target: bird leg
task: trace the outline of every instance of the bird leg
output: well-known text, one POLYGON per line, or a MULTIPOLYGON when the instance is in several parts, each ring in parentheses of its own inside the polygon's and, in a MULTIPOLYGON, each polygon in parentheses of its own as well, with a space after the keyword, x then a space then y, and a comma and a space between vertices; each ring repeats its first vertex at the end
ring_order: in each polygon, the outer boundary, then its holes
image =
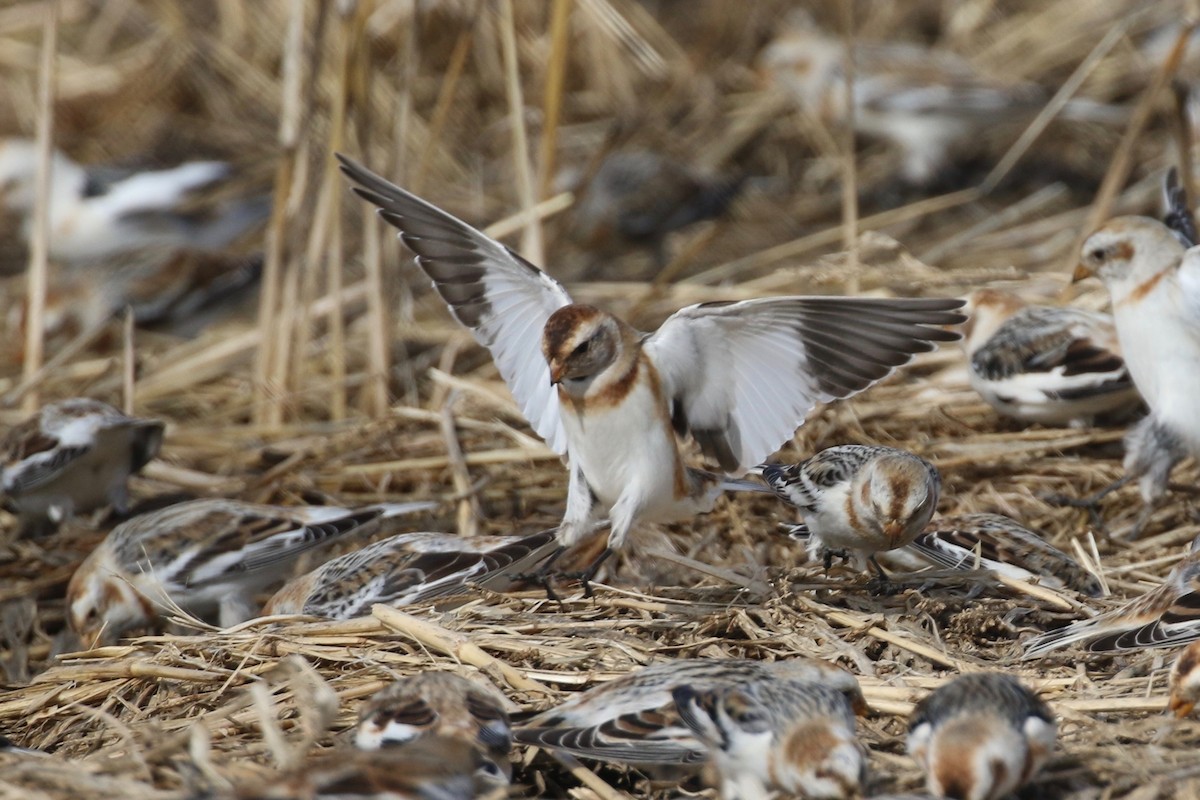
POLYGON ((1074 497, 1062 494, 1043 495, 1042 499, 1046 502, 1053 505, 1082 508, 1087 510, 1094 526, 1098 529, 1103 530, 1105 526, 1099 508, 1100 502, 1104 497, 1128 484, 1136 476, 1128 471, 1125 475, 1094 493, 1084 497, 1074 497))
POLYGON ((868 591, 874 595, 886 595, 895 593, 898 587, 890 578, 878 562, 875 555, 873 554, 866 559, 876 574, 867 583, 868 591))
POLYGON ((615 550, 610 546, 606 546, 599 556, 592 561, 591 564, 581 571, 570 573, 562 573, 563 577, 574 579, 581 581, 582 586, 585 598, 592 598, 594 594, 591 584, 592 580, 604 562, 614 554, 615 550))
POLYGON ((561 599, 552 586, 551 579, 554 574, 552 567, 568 549, 566 545, 559 545, 542 563, 534 572, 516 574, 512 576, 513 581, 528 582, 542 587, 546 593, 547 599, 561 604, 561 599))

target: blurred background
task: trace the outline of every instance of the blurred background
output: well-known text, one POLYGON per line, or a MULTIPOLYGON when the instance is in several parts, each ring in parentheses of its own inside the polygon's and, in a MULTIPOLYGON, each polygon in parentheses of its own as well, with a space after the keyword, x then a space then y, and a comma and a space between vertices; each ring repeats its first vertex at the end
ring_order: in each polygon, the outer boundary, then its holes
MULTIPOLYGON (((391 397, 419 397, 418 374, 444 354, 428 345, 440 332, 411 324, 432 309, 434 328, 448 324, 395 244, 334 172, 331 151, 341 151, 480 227, 500 221, 509 242, 587 298, 611 302, 643 324, 721 284, 748 292, 945 291, 1035 275, 1056 289, 1104 176, 1118 170, 1115 209, 1157 213, 1156 181, 1176 156, 1176 99, 1169 87, 1149 98, 1145 127, 1114 166, 1122 136, 1178 36, 1187 6, 1176 2, 761 2, 751 3, 609 0, 392 2, 61 0, 52 73, 53 145, 88 170, 162 169, 197 160, 228 162, 229 173, 185 197, 184 214, 219 216, 234 197, 263 211, 234 242, 219 245, 235 266, 179 266, 196 254, 169 253, 167 275, 198 295, 162 311, 163 276, 127 278, 128 260, 49 258, 45 358, 110 312, 131 304, 149 332, 138 335, 140 370, 197 354, 232 335, 224 325, 258 326, 261 342, 180 377, 187 382, 254 362, 252 392, 220 402, 230 416, 278 424, 289 418, 340 418, 355 409, 378 417, 391 397), (262 262, 239 282, 226 275, 256 257, 262 262), (848 113, 847 74, 859 93, 848 113), (666 307, 656 303, 667 285, 675 285, 666 307)), ((34 138, 39 116, 39 65, 48 3, 16 1, 0 10, 0 134, 34 138)), ((5 369, 23 368, 28 223, 9 195, 0 267, 10 340, 5 369)), ((1187 84, 1200 60, 1189 52, 1172 75, 1187 84)))

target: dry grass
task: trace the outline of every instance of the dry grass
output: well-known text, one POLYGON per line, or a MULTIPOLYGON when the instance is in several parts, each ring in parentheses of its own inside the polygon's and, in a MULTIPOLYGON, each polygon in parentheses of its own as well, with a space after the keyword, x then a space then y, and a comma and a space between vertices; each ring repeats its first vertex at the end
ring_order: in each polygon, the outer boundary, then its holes
MULTIPOLYGON (((164 456, 134 483, 139 498, 178 491, 282 502, 444 498, 432 530, 530 531, 556 523, 567 487, 562 466, 527 430, 491 366, 330 168, 329 149, 344 150, 471 221, 508 219, 556 195, 545 163, 581 168, 612 137, 678 154, 706 167, 771 176, 735 205, 731 220, 677 236, 672 281, 655 281, 650 259, 638 252, 597 265, 570 242, 560 217, 506 225, 512 243, 538 249, 577 295, 651 326, 683 303, 797 291, 956 294, 989 282, 1050 296, 1066 284, 1066 266, 1120 141, 1120 131, 1052 124, 989 195, 974 190, 1012 141, 997 142, 960 184, 930 199, 895 194, 887 148, 859 146, 856 253, 836 256, 844 240, 838 139, 765 96, 750 65, 788 4, 611 0, 512 4, 482 0, 446 1, 412 16, 409 2, 316 3, 143 0, 61 0, 54 109, 56 142, 83 161, 171 160, 194 155, 234 158, 252 185, 274 184, 279 204, 266 245, 272 262, 258 320, 227 321, 189 342, 138 332, 134 409, 170 421, 164 456), (554 34, 553 12, 569 5, 569 24, 554 34)), ((186 630, 87 653, 65 653, 62 594, 73 567, 102 534, 79 525, 45 540, 0 543, 0 650, 8 685, 0 694, 0 729, 22 745, 54 750, 54 760, 0 759, 0 797, 166 797, 240 781, 339 739, 362 698, 394 676, 432 667, 484 671, 520 707, 543 707, 565 693, 663 657, 820 655, 854 668, 876 713, 861 725, 871 750, 872 791, 916 788, 921 779, 903 750, 904 719, 914 700, 956 670, 1003 668, 1043 690, 1061 717, 1061 752, 1030 797, 1197 797, 1196 724, 1164 718, 1165 654, 1018 663, 1022 635, 1085 613, 1074 599, 972 591, 972 581, 947 575, 877 598, 852 574, 825 575, 775 530, 780 508, 769 500, 736 498, 696 522, 646 537, 639 547, 672 555, 623 563, 592 599, 550 603, 538 594, 477 597, 455 610, 414 609, 343 623, 252 622, 233 631, 186 630), (332 690, 340 703, 330 717, 313 700, 332 690)), ((1087 606, 1106 608, 1160 579, 1196 533, 1192 494, 1177 491, 1134 545, 1092 534, 1084 513, 1045 504, 1042 494, 1091 491, 1119 475, 1120 430, 1025 430, 999 419, 967 389, 960 353, 947 347, 854 401, 823 410, 799 431, 785 458, 844 442, 886 442, 932 457, 945 476, 943 513, 991 509, 1024 519, 1064 549, 1097 547, 1113 597, 1087 606)), ((995 72, 1061 85, 1135 3, 1030 2, 945 4, 916 0, 862 4, 856 36, 945 34, 944 42, 995 72)), ((24 386, 16 331, 0 377, 6 424, 30 388, 43 400, 81 394, 121 401, 121 338, 116 328, 24 386)), ((19 0, 0 10, 0 131, 35 133, 42 3, 19 0)), ((1166 96, 1146 100, 1147 127, 1127 148, 1128 181, 1114 176, 1112 212, 1154 212, 1159 170, 1174 159, 1166 96)), ((1156 73, 1123 35, 1081 84, 1087 96, 1137 104, 1156 73)), ((517 771, 530 796, 652 792, 638 774, 601 766, 590 789, 540 755, 517 771)), ((1133 521, 1136 491, 1128 487, 1105 504, 1114 531, 1133 521)), ((1127 20, 1136 36, 1180 11, 1168 3, 1127 20)), ((840 24, 832 1, 816 8, 822 22, 840 24)), ((26 278, 9 277, 5 298, 20 298, 26 278)), ((1080 302, 1101 307, 1104 293, 1089 286, 1080 302)), ((1175 480, 1196 485, 1191 464, 1175 480)), ((48 360, 66 344, 47 341, 48 360)))

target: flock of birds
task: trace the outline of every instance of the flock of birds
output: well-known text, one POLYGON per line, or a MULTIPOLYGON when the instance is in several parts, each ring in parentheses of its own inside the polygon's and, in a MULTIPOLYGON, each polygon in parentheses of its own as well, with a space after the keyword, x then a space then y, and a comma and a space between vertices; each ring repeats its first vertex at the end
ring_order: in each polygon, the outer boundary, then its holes
MULTIPOLYGON (((1200 450, 1200 324, 1200 236, 1175 172, 1167 174, 1165 220, 1122 216, 1087 238, 1075 278, 1099 277, 1112 295, 1113 314, 1027 303, 989 288, 968 298, 775 297, 683 307, 648 335, 602 309, 575 302, 558 281, 504 245, 345 157, 338 158, 354 190, 394 227, 455 318, 487 349, 530 425, 567 463, 569 481, 562 524, 533 534, 468 540, 447 533, 401 532, 333 559, 284 583, 264 604, 262 594, 291 575, 299 557, 331 543, 378 532, 435 503, 382 503, 362 508, 268 506, 225 499, 196 499, 131 517, 117 525, 77 569, 66 590, 67 622, 85 646, 102 645, 181 611, 228 626, 258 617, 302 615, 341 619, 363 615, 375 602, 401 606, 469 592, 468 584, 495 590, 568 578, 589 582, 638 525, 685 520, 710 510, 725 491, 769 492, 796 509, 804 522, 789 529, 817 561, 846 557, 886 589, 889 569, 979 569, 1091 597, 1101 592, 1098 577, 1017 521, 994 513, 935 518, 942 483, 935 465, 914 454, 884 446, 839 445, 790 466, 767 462, 818 405, 861 393, 921 353, 963 337, 971 384, 1002 415, 1044 424, 1127 423, 1125 476, 1084 505, 1126 482, 1138 480, 1145 508, 1134 534, 1165 495, 1174 465, 1200 450), (578 565, 588 539, 606 527, 605 549, 578 565), (687 464, 692 444, 708 459, 709 469, 687 464)), ((484 681, 434 671, 401 679, 363 705, 352 745, 315 759, 282 782, 235 789, 229 797, 469 798, 505 796, 513 744, 628 765, 677 779, 682 771, 704 770, 726 800, 764 800, 777 791, 812 798, 858 797, 866 788, 867 752, 857 738, 855 717, 868 709, 854 674, 832 663, 797 657, 771 663, 725 658, 679 659, 659 663, 576 694, 554 708, 510 718, 508 700, 484 681)), ((179 253, 217 251, 263 218, 259 201, 232 203, 200 216, 178 212, 180 198, 222 176, 224 165, 202 161, 151 173, 93 174, 56 153, 50 187, 50 254, 65 260, 151 254, 131 261, 174 276, 179 253)), ((127 512, 127 479, 159 455, 164 423, 130 416, 94 399, 75 398, 48 405, 4 438, 0 490, 26 535, 39 536, 70 519, 105 507, 127 512)), ((956 676, 920 701, 909 722, 907 750, 925 771, 930 796, 995 800, 1030 782, 1054 752, 1057 726, 1053 710, 1012 675, 984 672, 956 676)), ((923 182, 943 169, 953 146, 1017 110, 1035 114, 1046 100, 1037 87, 986 85, 959 59, 906 45, 858 43, 855 124, 899 146, 906 179, 923 182), (929 74, 949 75, 949 85, 930 86, 929 74)), ((600 166, 579 205, 586 238, 618 237, 653 248, 660 261, 667 232, 722 212, 742 182, 706 179, 646 153, 622 153, 600 166), (649 205, 623 206, 624 198, 647 192, 646 175, 676 193, 649 205)), ((1026 660, 1081 642, 1094 652, 1186 645, 1172 669, 1170 709, 1185 717, 1200 697, 1200 548, 1193 549, 1161 586, 1117 609, 1026 640, 1026 660)), ((834 118, 845 117, 843 46, 798 23, 763 52, 760 65, 803 106, 834 118)), ((0 145, 0 189, 10 211, 32 211, 32 147, 12 139, 0 145)), ((254 279, 245 259, 189 285, 220 299, 254 279)), ((1068 116, 1102 121, 1122 118, 1122 110, 1080 99, 1064 108, 1068 116)), ((115 280, 103 316, 138 292, 115 280)))

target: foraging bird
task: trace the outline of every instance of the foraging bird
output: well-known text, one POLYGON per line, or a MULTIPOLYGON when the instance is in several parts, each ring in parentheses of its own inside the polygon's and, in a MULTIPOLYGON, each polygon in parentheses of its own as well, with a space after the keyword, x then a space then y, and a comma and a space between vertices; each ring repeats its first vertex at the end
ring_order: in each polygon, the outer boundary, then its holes
POLYGON ((1067 554, 1049 544, 1044 537, 1007 516, 989 513, 970 513, 935 519, 905 548, 926 561, 950 569, 986 569, 1011 578, 1037 583, 1058 590, 1066 588, 1094 597, 1100 595, 1102 589, 1099 579, 1067 554))
POLYGON ((827 564, 832 554, 853 556, 859 569, 871 563, 880 576, 885 577, 875 558, 877 553, 900 548, 910 543, 927 525, 936 510, 940 489, 940 477, 933 464, 915 455, 889 446, 843 445, 828 448, 797 464, 784 466, 767 464, 760 467, 761 474, 776 495, 800 510, 809 539, 808 548, 811 558, 823 553, 827 564))
MULTIPOLYGON (((997 80, 979 73, 970 63, 950 51, 899 42, 855 40, 853 51, 853 119, 856 131, 888 141, 902 151, 902 175, 914 185, 930 184, 947 166, 956 147, 969 144, 999 125, 1009 124, 1018 129, 1039 111, 1047 98, 1043 90, 1034 84, 997 80)), ((840 124, 848 118, 845 85, 848 72, 846 45, 839 37, 826 35, 803 15, 792 15, 780 34, 759 54, 758 66, 771 83, 787 93, 800 108, 829 124, 840 124)), ((1126 110, 1078 98, 1068 101, 1059 114, 1065 118, 1113 124, 1125 120, 1126 110)))
POLYGON ((288 507, 261 505, 221 499, 204 499, 177 504, 132 518, 116 527, 76 570, 69 583, 66 597, 68 623, 87 645, 114 639, 125 631, 154 622, 174 605, 192 614, 207 614, 215 610, 222 628, 254 617, 254 595, 285 576, 302 553, 373 526, 378 520, 433 508, 437 503, 382 504, 358 510, 324 506, 288 507))
POLYGON ((681 719, 706 747, 720 779, 722 800, 768 800, 773 789, 807 798, 857 798, 867 775, 864 748, 856 739, 854 714, 844 695, 823 683, 782 679, 759 679, 721 687, 702 689, 686 684, 676 687, 672 694, 681 719))
POLYGON ((325 753, 309 759, 297 771, 262 782, 259 786, 242 786, 229 795, 216 794, 217 800, 499 800, 507 795, 507 781, 497 781, 482 770, 485 758, 477 749, 457 738, 429 736, 405 746, 372 751, 349 749, 325 753))
POLYGON ((398 607, 469 591, 468 583, 500 592, 512 586, 517 576, 526 573, 553 553, 556 541, 554 529, 524 536, 466 538, 444 533, 401 533, 337 557, 286 584, 265 605, 262 615, 301 614, 345 620, 369 613, 376 602, 398 607))
POLYGON ((881 379, 917 354, 958 336, 940 326, 960 323, 961 300, 787 297, 695 305, 676 312, 652 335, 641 334, 619 318, 594 307, 575 303, 558 282, 498 242, 340 155, 341 166, 360 196, 379 207, 379 215, 396 229, 453 313, 493 355, 500 372, 534 430, 557 452, 568 456, 570 478, 565 516, 559 530, 559 545, 570 546, 592 531, 598 509, 608 509, 611 525, 608 546, 584 573, 586 579, 618 548, 635 522, 670 522, 709 511, 725 487, 762 489, 750 482, 731 483, 726 476, 685 466, 676 435, 688 435, 728 474, 742 474, 788 440, 815 404, 853 395, 881 379))
POLYGON ((662 155, 646 150, 614 151, 604 159, 586 186, 573 210, 572 232, 584 247, 604 253, 611 251, 615 245, 648 247, 659 265, 667 264, 663 240, 670 233, 701 221, 722 215, 740 192, 746 178, 719 178, 703 175, 684 164, 662 155))
POLYGON ((459 740, 475 748, 483 756, 480 767, 484 773, 481 777, 507 784, 511 776, 509 754, 513 741, 511 725, 503 696, 491 687, 448 672, 429 671, 398 680, 373 695, 361 708, 354 741, 357 748, 367 750, 404 746, 427 737, 459 740))
MULTIPOLYGON (((269 203, 261 198, 220 202, 207 209, 188 208, 195 192, 229 179, 233 171, 228 163, 213 161, 192 161, 169 169, 138 171, 80 166, 56 149, 51 155, 48 209, 49 219, 49 255, 53 260, 71 262, 103 258, 149 246, 163 246, 204 250, 221 249, 264 220, 269 212, 269 203)), ((13 138, 0 140, 0 204, 24 216, 24 236, 30 236, 36 193, 37 148, 34 141, 13 138)))
POLYGON ((673 700, 673 691, 685 685, 699 692, 764 680, 796 680, 822 684, 842 694, 848 707, 865 714, 866 704, 856 678, 845 669, 817 659, 798 657, 774 662, 733 659, 694 658, 665 661, 622 676, 575 695, 562 704, 538 713, 513 729, 516 742, 583 757, 626 764, 661 766, 699 764, 707 761, 707 748, 681 719, 673 700))
POLYGON ((935 796, 969 800, 998 800, 1031 781, 1046 763, 1055 748, 1057 723, 1049 706, 1012 676, 1000 673, 972 673, 958 676, 921 700, 910 717, 907 749, 926 773, 928 791, 935 796))
POLYGON ((1176 660, 1171 671, 1169 680, 1170 694, 1168 709, 1181 719, 1190 715, 1200 700, 1200 641, 1194 641, 1181 651, 1176 660))
POLYGON ((3 455, 0 483, 6 507, 19 516, 24 533, 47 533, 76 514, 86 513, 107 505, 122 515, 128 506, 128 479, 159 454, 165 426, 161 421, 127 416, 109 404, 85 398, 74 398, 46 405, 34 416, 11 428, 0 445, 3 455))
POLYGON ((1088 650, 1094 652, 1112 652, 1179 645, 1200 639, 1200 542, 1193 542, 1191 553, 1170 572, 1162 584, 1114 610, 1034 637, 1026 641, 1023 658, 1027 660, 1041 657, 1052 651, 1076 643, 1086 643, 1088 650))
POLYGON ((1024 421, 1052 425, 1087 426, 1098 416, 1122 416, 1138 407, 1141 399, 1125 365, 1112 316, 1084 309, 1028 304, 1015 295, 992 288, 975 291, 968 299, 969 316, 964 339, 970 385, 1000 414, 1024 421))
POLYGON ((1126 433, 1125 477, 1078 504, 1093 505, 1098 499, 1129 480, 1137 479, 1145 506, 1132 532, 1138 533, 1167 488, 1170 471, 1187 455, 1200 453, 1200 249, 1186 250, 1164 224, 1145 217, 1118 217, 1106 223, 1085 241, 1081 261, 1074 274, 1075 282, 1094 275, 1103 281, 1111 296, 1116 327, 1128 370, 1151 412, 1126 433))

